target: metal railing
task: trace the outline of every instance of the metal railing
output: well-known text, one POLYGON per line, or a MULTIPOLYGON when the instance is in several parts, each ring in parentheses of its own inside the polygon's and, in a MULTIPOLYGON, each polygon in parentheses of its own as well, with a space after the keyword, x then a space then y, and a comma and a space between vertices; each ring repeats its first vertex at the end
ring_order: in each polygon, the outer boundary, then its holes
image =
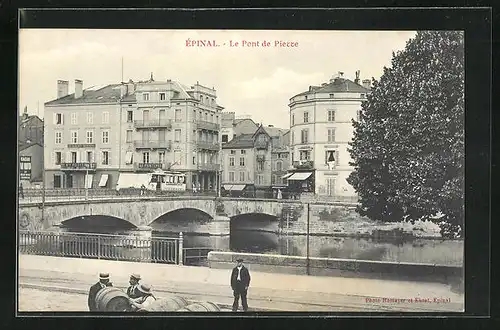
POLYGON ((64 232, 59 233, 41 232, 27 232, 23 231, 19 233, 19 252, 27 254, 85 258, 127 261, 143 261, 159 263, 168 263, 179 264, 182 259, 182 234, 177 238, 147 238, 131 235, 119 235, 88 233, 64 232))
POLYGON ((201 121, 201 120, 196 122, 197 126, 198 129, 202 129, 218 131, 220 129, 220 125, 219 124, 206 121, 201 121))
POLYGON ((206 141, 202 141, 198 140, 196 143, 197 148, 200 149, 204 149, 214 151, 218 151, 220 147, 219 143, 215 142, 206 141))
POLYGON ((134 126, 137 128, 156 128, 154 127, 161 128, 171 128, 172 126, 172 120, 170 119, 157 119, 155 120, 134 120, 134 126))
POLYGON ((220 251, 215 249, 202 247, 192 247, 188 248, 183 248, 183 264, 191 266, 208 266, 208 253, 211 251, 220 251))
POLYGON ((142 148, 157 149, 164 149, 169 150, 171 149, 172 141, 170 140, 134 140, 133 144, 136 149, 142 148))

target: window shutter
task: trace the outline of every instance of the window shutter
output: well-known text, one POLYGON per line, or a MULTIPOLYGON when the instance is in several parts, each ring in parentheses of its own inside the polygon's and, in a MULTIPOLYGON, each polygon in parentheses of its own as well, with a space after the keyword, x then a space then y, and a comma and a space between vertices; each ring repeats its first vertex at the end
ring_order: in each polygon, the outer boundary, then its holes
POLYGON ((339 163, 339 152, 340 151, 336 150, 335 155, 335 163, 337 167, 339 163))
POLYGON ((51 165, 55 165, 55 152, 52 152, 51 155, 51 165))
POLYGON ((64 152, 61 152, 61 162, 65 162, 64 152))
POLYGON ((53 115, 53 124, 56 125, 57 123, 57 115, 55 112, 53 115))
POLYGON ((61 113, 61 125, 64 125, 64 115, 65 114, 61 113))
POLYGON ((108 165, 111 165, 112 163, 112 156, 110 151, 108 151, 108 165))

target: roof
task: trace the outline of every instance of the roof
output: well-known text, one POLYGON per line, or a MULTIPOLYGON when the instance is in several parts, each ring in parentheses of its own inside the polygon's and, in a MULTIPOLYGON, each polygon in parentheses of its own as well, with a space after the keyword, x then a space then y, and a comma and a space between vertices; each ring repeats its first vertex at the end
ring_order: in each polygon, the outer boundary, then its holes
POLYGON ((266 131, 268 135, 272 137, 276 137, 284 134, 289 130, 275 127, 271 127, 267 126, 268 127, 263 127, 265 131, 266 131))
POLYGON ((18 146, 19 144, 19 151, 25 150, 26 149, 32 146, 37 145, 43 148, 43 147, 40 143, 36 142, 27 143, 25 142, 19 141, 18 146))
POLYGON ((37 119, 41 122, 43 122, 42 118, 41 120, 37 115, 30 115, 26 118, 24 118, 24 115, 21 115, 20 118, 20 122, 19 120, 20 125, 29 123, 31 121, 37 119))
POLYGON ((254 146, 253 134, 242 134, 235 137, 230 141, 229 142, 222 145, 222 149, 226 149, 245 148, 253 148, 254 146))
POLYGON ((355 92, 360 93, 366 93, 370 92, 370 90, 348 79, 342 78, 336 78, 332 82, 328 83, 323 86, 310 86, 310 90, 298 94, 294 96, 297 96, 318 93, 355 92))
POLYGON ((121 90, 121 84, 111 84, 105 86, 101 88, 97 87, 92 87, 88 88, 83 91, 83 96, 79 98, 75 99, 74 94, 70 94, 61 98, 50 101, 45 103, 45 105, 73 104, 94 103, 111 103, 116 102, 116 103, 120 100, 121 90))

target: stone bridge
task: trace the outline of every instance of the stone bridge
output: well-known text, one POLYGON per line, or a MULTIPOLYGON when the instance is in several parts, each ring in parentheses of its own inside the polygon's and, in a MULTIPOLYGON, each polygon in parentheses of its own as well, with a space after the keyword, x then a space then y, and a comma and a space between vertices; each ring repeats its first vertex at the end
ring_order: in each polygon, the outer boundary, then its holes
MULTIPOLYGON (((196 232, 214 235, 229 235, 231 218, 236 218, 240 215, 253 214, 269 215, 275 218, 280 229, 286 223, 288 230, 298 234, 307 232, 308 212, 309 207, 310 233, 325 233, 322 222, 331 222, 340 217, 352 217, 356 205, 351 203, 336 203, 314 202, 307 204, 298 200, 242 199, 236 198, 194 197, 180 197, 132 198, 128 200, 120 199, 104 199, 84 201, 55 201, 45 202, 43 210, 43 218, 41 204, 19 204, 19 229, 24 230, 38 231, 49 230, 59 226, 65 221, 79 217, 98 216, 108 216, 124 220, 138 228, 148 226, 164 215, 174 211, 186 209, 197 210, 207 215, 208 222, 196 224, 196 232)), ((187 231, 195 227, 188 223, 178 231, 187 231)))

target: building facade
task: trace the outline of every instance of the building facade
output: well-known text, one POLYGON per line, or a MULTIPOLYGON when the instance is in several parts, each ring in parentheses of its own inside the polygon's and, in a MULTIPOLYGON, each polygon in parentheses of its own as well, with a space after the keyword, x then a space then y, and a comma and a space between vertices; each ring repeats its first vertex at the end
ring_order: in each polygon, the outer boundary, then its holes
MULTIPOLYGON (((279 130, 275 136, 271 136, 271 155, 272 167, 271 184, 278 187, 281 186, 286 186, 287 184, 286 178, 284 178, 288 171, 290 166, 290 155, 289 140, 290 130, 279 130)), ((265 130, 269 132, 269 128, 265 130)))
POLYGON ((353 169, 349 164, 352 160, 348 151, 348 143, 353 139, 353 130, 352 119, 358 120, 362 102, 366 100, 366 96, 370 91, 370 80, 363 80, 363 85, 359 84, 359 71, 354 82, 345 78, 341 72, 328 83, 324 83, 320 86, 310 86, 308 91, 293 96, 290 100, 290 147, 291 173, 298 172, 303 174, 291 175, 287 181, 308 181, 303 186, 318 195, 327 196, 356 196, 354 189, 346 180, 353 169))
POLYGON ((219 134, 222 107, 216 104, 216 90, 198 84, 188 87, 172 80, 155 81, 151 75, 150 80, 91 87, 83 90, 83 82, 75 79, 75 93, 68 96, 68 81, 58 81, 58 98, 45 104, 46 117, 54 120, 46 125, 46 181, 49 187, 100 187, 115 188, 120 172, 142 172, 160 169, 181 171, 186 174, 186 184, 189 190, 194 185, 202 189, 216 189, 219 167, 218 156, 220 147, 219 134))
POLYGON ((42 181, 43 171, 43 146, 38 143, 31 143, 27 144, 23 144, 19 146, 19 180, 21 185, 22 183, 23 188, 28 188, 36 186, 40 186, 42 181))

